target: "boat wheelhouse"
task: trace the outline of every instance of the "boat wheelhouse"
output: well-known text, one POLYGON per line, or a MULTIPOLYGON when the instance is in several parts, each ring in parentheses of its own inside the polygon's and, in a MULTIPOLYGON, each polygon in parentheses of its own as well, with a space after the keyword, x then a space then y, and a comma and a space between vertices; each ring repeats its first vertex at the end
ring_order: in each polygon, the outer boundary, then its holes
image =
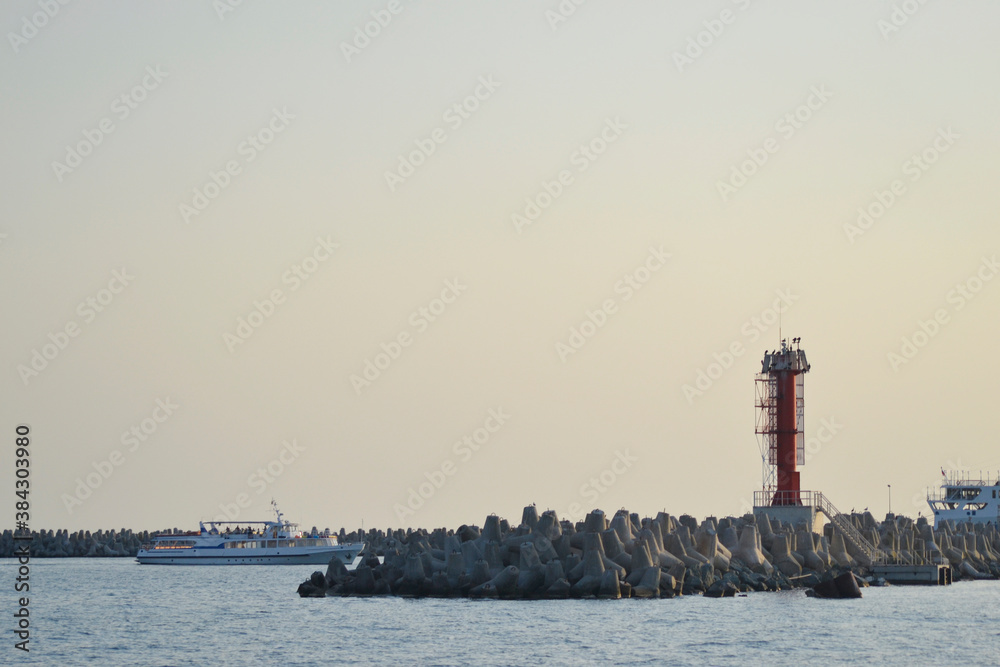
POLYGON ((990 523, 1000 526, 1000 476, 993 478, 981 475, 977 478, 970 477, 968 473, 953 472, 949 474, 942 471, 946 479, 939 490, 928 492, 927 501, 931 508, 936 525, 942 520, 951 520, 957 522, 990 523))
POLYGON ((297 524, 286 521, 272 500, 276 521, 216 521, 200 522, 198 531, 176 534, 161 534, 153 536, 149 543, 142 545, 136 559, 141 564, 188 565, 267 565, 326 564, 335 557, 351 570, 360 562, 365 543, 339 544, 336 536, 327 531, 310 533, 299 530, 297 524))

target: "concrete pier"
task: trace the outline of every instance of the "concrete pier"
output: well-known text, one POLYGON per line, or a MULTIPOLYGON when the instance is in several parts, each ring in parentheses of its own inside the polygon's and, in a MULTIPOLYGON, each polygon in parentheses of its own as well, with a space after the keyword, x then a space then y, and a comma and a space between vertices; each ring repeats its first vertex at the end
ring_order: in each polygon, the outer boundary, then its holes
POLYGON ((950 566, 933 564, 923 565, 891 564, 873 566, 872 571, 874 576, 883 578, 886 582, 896 585, 948 585, 952 583, 952 572, 950 566))

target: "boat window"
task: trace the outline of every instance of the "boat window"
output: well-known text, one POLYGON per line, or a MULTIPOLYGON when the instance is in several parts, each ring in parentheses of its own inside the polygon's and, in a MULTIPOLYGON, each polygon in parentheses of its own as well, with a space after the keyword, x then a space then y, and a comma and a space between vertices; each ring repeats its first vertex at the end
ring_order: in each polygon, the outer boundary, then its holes
POLYGON ((278 547, 280 548, 289 546, 288 545, 288 541, 286 540, 278 540, 278 547))
POLYGON ((289 540, 288 542, 288 546, 291 547, 295 547, 296 545, 296 540, 289 540))
POLYGON ((158 549, 166 549, 187 548, 195 545, 195 541, 191 540, 162 540, 155 543, 153 548, 158 549))
POLYGON ((277 544, 277 540, 268 540, 267 543, 267 548, 276 548, 277 544))

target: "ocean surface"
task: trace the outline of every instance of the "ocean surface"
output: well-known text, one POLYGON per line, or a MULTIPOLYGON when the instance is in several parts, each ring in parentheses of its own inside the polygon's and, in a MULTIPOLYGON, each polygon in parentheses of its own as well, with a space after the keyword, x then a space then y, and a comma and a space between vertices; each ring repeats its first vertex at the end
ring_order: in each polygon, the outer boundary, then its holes
POLYGON ((707 599, 697 596, 659 600, 578 601, 503 601, 299 598, 295 589, 316 566, 212 566, 198 567, 140 566, 130 559, 33 559, 30 574, 30 654, 13 649, 16 561, 0 560, 4 624, 0 664, 49 665, 317 665, 347 664, 492 665, 666 664, 673 665, 800 665, 807 664, 918 665, 1000 665, 1000 581, 960 582, 948 587, 889 587, 864 589, 861 600, 816 600, 801 592, 757 593, 730 599, 707 599))

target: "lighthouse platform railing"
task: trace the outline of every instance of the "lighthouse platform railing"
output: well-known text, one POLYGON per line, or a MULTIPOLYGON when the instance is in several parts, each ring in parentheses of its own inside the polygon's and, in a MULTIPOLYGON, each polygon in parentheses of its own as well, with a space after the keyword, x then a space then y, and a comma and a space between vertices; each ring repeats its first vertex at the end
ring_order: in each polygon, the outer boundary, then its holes
POLYGON ((839 511, 821 492, 808 490, 782 491, 767 489, 754 493, 754 505, 760 507, 769 507, 796 506, 809 507, 826 515, 835 528, 841 533, 854 556, 867 566, 886 564, 899 558, 891 556, 870 541, 854 524, 850 516, 839 511))

